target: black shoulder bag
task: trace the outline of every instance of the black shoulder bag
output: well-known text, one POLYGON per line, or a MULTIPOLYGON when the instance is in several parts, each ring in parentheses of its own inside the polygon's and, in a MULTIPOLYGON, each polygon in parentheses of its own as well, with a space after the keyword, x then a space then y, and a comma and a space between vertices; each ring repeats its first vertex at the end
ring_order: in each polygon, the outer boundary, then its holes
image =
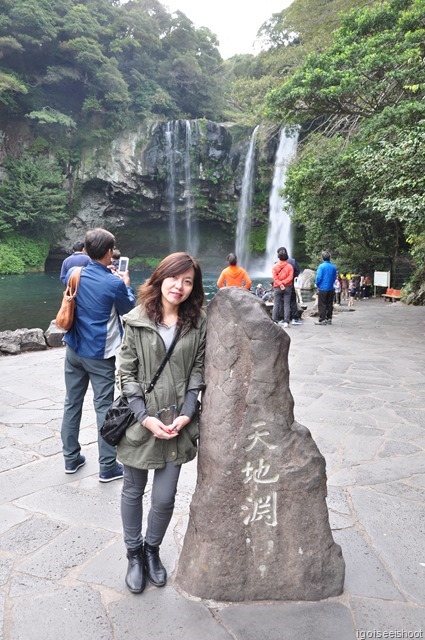
MULTIPOLYGON (((117 446, 128 427, 137 421, 129 405, 127 398, 123 395, 120 387, 120 394, 113 402, 106 414, 104 422, 100 430, 101 437, 112 446, 117 446)), ((145 393, 150 393, 153 389, 173 351, 181 332, 181 327, 179 327, 176 332, 172 342, 152 380, 146 388, 145 393)))

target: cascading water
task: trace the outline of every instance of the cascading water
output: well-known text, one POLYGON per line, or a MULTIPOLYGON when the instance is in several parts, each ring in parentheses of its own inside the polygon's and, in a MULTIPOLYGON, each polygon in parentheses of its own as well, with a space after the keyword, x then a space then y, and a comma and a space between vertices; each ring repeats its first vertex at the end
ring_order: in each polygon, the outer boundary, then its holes
POLYGON ((167 194, 170 212, 169 217, 169 240, 170 252, 175 252, 177 240, 176 235, 176 212, 175 189, 175 146, 176 128, 177 122, 167 122, 166 132, 165 132, 167 164, 168 168, 167 185, 167 194))
POLYGON ((184 201, 186 229, 185 250, 192 255, 197 255, 199 242, 197 224, 193 217, 194 204, 193 200, 192 183, 191 158, 192 137, 191 122, 187 120, 169 121, 166 126, 165 139, 167 166, 167 197, 169 209, 169 246, 171 252, 175 252, 183 240, 183 231, 179 226, 178 242, 177 235, 177 201, 184 201), (184 191, 181 196, 181 188, 184 183, 184 191))
POLYGON ((279 143, 276 155, 273 181, 269 199, 269 223, 265 258, 262 270, 262 274, 271 274, 272 265, 277 259, 277 249, 282 246, 286 247, 289 256, 292 257, 292 245, 291 222, 289 214, 285 209, 287 202, 280 194, 285 185, 287 169, 289 164, 296 154, 298 139, 298 131, 291 136, 286 134, 285 130, 281 129, 279 143))
POLYGON ((249 220, 249 216, 252 203, 253 193, 254 187, 255 147, 258 125, 257 125, 252 134, 248 151, 245 162, 241 196, 239 204, 238 213, 236 235, 235 252, 238 259, 238 264, 246 268, 248 266, 249 254, 248 248, 249 220))
POLYGON ((191 122, 187 119, 185 122, 185 145, 184 162, 185 184, 185 194, 186 232, 186 251, 191 255, 196 256, 198 249, 199 242, 197 224, 193 217, 192 177, 191 172, 191 156, 190 156, 192 141, 191 122))

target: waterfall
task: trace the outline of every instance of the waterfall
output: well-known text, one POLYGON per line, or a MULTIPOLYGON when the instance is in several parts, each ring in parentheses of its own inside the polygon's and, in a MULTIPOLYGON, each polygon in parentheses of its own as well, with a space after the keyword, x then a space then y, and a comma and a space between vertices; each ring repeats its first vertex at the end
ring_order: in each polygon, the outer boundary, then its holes
POLYGON ((193 256, 197 256, 199 242, 197 224, 193 217, 193 202, 192 187, 191 164, 191 157, 190 155, 192 143, 191 124, 189 120, 185 120, 185 150, 184 157, 185 191, 184 195, 185 199, 186 229, 186 251, 193 256))
POLYGON ((286 134, 283 128, 280 133, 280 138, 275 160, 274 174, 272 186, 269 198, 269 223, 265 259, 262 271, 266 275, 271 274, 272 265, 277 259, 277 249, 282 246, 286 247, 289 257, 292 257, 292 244, 291 223, 289 213, 285 210, 286 200, 281 197, 280 192, 285 186, 287 168, 296 153, 298 138, 298 132, 291 137, 286 134))
POLYGON ((169 214, 169 242, 170 252, 176 252, 176 210, 175 187, 175 148, 176 126, 175 128, 176 122, 167 122, 166 133, 165 131, 167 166, 168 170, 167 181, 167 194, 170 213, 169 214))
POLYGON ((238 211, 235 251, 238 260, 238 264, 247 268, 247 264, 249 257, 249 252, 247 247, 249 231, 249 216, 252 203, 253 193, 254 187, 255 145, 258 128, 257 124, 252 134, 248 151, 245 162, 244 172, 242 186, 242 191, 238 211))
MULTIPOLYGON (((197 255, 199 242, 197 224, 193 218, 194 204, 192 185, 191 158, 192 136, 190 120, 167 121, 165 136, 165 140, 167 168, 167 176, 166 191, 169 210, 169 243, 170 253, 178 250, 177 236, 177 200, 181 203, 184 199, 186 231, 185 250, 192 255, 197 255), (179 194, 184 183, 184 191, 182 196, 179 194), (175 192, 178 187, 178 193, 175 192)), ((181 230, 179 225, 179 238, 183 240, 181 230)))

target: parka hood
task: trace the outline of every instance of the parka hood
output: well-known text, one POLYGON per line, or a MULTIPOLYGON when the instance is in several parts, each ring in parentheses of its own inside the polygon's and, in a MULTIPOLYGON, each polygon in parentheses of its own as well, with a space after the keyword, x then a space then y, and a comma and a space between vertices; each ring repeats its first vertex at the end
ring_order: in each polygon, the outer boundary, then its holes
POLYGON ((155 329, 155 324, 150 320, 145 311, 143 305, 136 305, 130 312, 123 316, 123 323, 128 324, 135 327, 144 327, 148 326, 155 329))

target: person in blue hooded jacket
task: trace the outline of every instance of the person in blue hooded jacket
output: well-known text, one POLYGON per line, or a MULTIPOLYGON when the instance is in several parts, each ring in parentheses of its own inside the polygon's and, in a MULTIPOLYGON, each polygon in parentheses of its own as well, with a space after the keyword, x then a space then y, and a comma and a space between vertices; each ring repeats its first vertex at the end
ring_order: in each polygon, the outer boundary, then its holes
POLYGON ((318 290, 318 300, 319 320, 316 324, 321 325, 332 324, 334 289, 334 283, 336 278, 337 270, 334 264, 331 263, 330 258, 330 253, 327 251, 322 251, 322 257, 323 261, 318 267, 316 274, 315 285, 318 290))
MULTIPOLYGON (((135 305, 135 296, 130 284, 129 272, 120 276, 109 269, 111 258, 115 245, 115 239, 112 233, 102 228, 87 230, 84 246, 90 259, 88 265, 82 269, 77 295, 73 326, 64 335, 63 341, 66 345, 65 362, 65 379, 66 393, 61 431, 66 474, 73 474, 87 461, 80 451, 79 434, 84 400, 89 383, 93 391, 93 402, 96 413, 98 436, 99 481, 104 483, 123 478, 123 465, 117 462, 116 449, 104 441, 100 433, 106 414, 113 401, 115 382, 115 358, 120 347, 123 333, 120 317, 129 312, 135 305)), ((72 273, 72 268, 67 275, 67 280, 72 273)))

